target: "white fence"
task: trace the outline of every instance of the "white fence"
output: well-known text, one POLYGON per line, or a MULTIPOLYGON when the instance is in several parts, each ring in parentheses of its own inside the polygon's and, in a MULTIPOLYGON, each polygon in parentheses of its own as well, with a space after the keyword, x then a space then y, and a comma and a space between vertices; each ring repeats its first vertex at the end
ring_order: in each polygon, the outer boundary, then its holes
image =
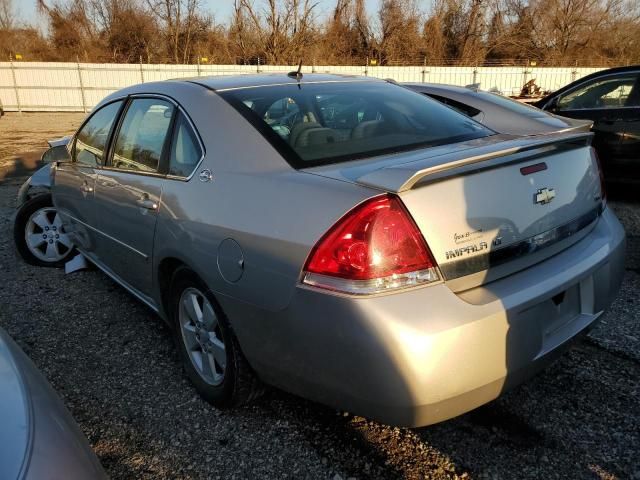
MULTIPOLYGON (((291 66, 251 65, 168 65, 136 64, 96 64, 21 62, 0 62, 0 99, 6 111, 88 111, 105 96, 114 91, 132 84, 184 77, 290 71, 296 68, 291 66)), ((598 68, 483 67, 378 66, 303 66, 303 72, 333 73, 359 75, 394 79, 399 82, 427 82, 463 85, 479 83, 482 89, 496 89, 508 95, 517 94, 527 81, 533 79, 544 90, 554 90, 576 79, 599 70, 598 68)))

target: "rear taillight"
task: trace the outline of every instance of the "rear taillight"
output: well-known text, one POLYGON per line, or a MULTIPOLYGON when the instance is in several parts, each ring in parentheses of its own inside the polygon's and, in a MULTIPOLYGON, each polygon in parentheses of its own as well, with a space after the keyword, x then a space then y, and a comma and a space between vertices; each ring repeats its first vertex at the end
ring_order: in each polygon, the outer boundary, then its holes
POLYGON ((419 229, 398 197, 386 194, 371 199, 357 206, 340 219, 319 241, 313 249, 305 265, 303 282, 310 285, 353 294, 369 294, 438 281, 439 277, 436 264, 419 229))
POLYGON ((607 194, 606 196, 606 189, 604 175, 601 162, 595 148, 591 147, 591 156, 595 159, 599 173, 601 193, 601 199, 604 207, 606 203, 607 194))

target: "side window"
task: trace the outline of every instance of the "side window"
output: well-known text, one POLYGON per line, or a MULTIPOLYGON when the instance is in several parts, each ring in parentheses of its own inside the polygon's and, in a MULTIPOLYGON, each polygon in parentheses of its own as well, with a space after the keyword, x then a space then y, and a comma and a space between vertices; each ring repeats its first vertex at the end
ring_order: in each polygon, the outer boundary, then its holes
POLYGON ((72 161, 83 166, 94 167, 103 165, 103 156, 111 129, 122 103, 123 102, 119 101, 107 105, 96 112, 92 116, 85 124, 78 133, 76 137, 72 161))
POLYGON ((180 114, 176 126, 170 154, 169 174, 184 177, 188 177, 193 171, 203 154, 195 133, 182 113, 180 114))
POLYGON ((174 110, 174 106, 170 102, 153 98, 133 99, 127 110, 116 139, 112 163, 112 167, 120 169, 144 172, 157 172, 160 160, 174 110))
POLYGON ((557 111, 583 109, 596 109, 619 108, 625 106, 631 92, 636 81, 636 75, 625 75, 623 76, 611 77, 595 81, 566 94, 559 99, 557 106, 557 111))
POLYGON ((633 90, 630 94, 624 107, 640 107, 640 75, 638 75, 637 80, 635 86, 633 90))

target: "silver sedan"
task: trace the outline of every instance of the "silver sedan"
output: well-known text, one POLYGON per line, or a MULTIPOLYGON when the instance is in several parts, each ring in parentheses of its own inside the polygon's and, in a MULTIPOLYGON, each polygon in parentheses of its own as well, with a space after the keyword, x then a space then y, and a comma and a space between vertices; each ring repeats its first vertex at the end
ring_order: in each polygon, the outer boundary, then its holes
POLYGON ((481 90, 477 88, 431 83, 405 83, 405 87, 439 101, 461 112, 497 132, 520 135, 531 135, 563 131, 590 131, 594 121, 575 119, 559 116, 499 94, 481 90))
POLYGON ((425 425, 453 417, 489 401, 542 368, 579 334, 592 327, 615 296, 623 274, 624 230, 607 204, 590 132, 569 132, 522 136, 499 134, 442 104, 393 83, 368 78, 297 74, 199 78, 135 85, 108 96, 94 110, 68 144, 69 158, 54 162, 52 195, 66 234, 77 250, 175 327, 175 337, 187 374, 203 397, 222 408, 254 399, 265 383, 326 404, 397 425, 425 425))

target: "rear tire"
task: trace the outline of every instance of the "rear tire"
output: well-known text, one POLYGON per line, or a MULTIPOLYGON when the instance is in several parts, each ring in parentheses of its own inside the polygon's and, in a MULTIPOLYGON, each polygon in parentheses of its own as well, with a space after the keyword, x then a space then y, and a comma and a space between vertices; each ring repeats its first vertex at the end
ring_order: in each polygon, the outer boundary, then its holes
POLYGON ((174 338, 186 373, 200 395, 207 401, 218 408, 227 408, 244 404, 258 397, 263 391, 263 386, 252 370, 242 353, 237 339, 228 321, 217 302, 213 294, 196 274, 186 267, 180 267, 173 275, 170 286, 170 299, 169 312, 174 329, 174 338))
POLYGON ((65 231, 53 202, 50 194, 42 194, 34 197, 23 204, 16 215, 13 232, 16 249, 24 261, 32 265, 46 267, 62 267, 71 257, 75 250, 65 231))

